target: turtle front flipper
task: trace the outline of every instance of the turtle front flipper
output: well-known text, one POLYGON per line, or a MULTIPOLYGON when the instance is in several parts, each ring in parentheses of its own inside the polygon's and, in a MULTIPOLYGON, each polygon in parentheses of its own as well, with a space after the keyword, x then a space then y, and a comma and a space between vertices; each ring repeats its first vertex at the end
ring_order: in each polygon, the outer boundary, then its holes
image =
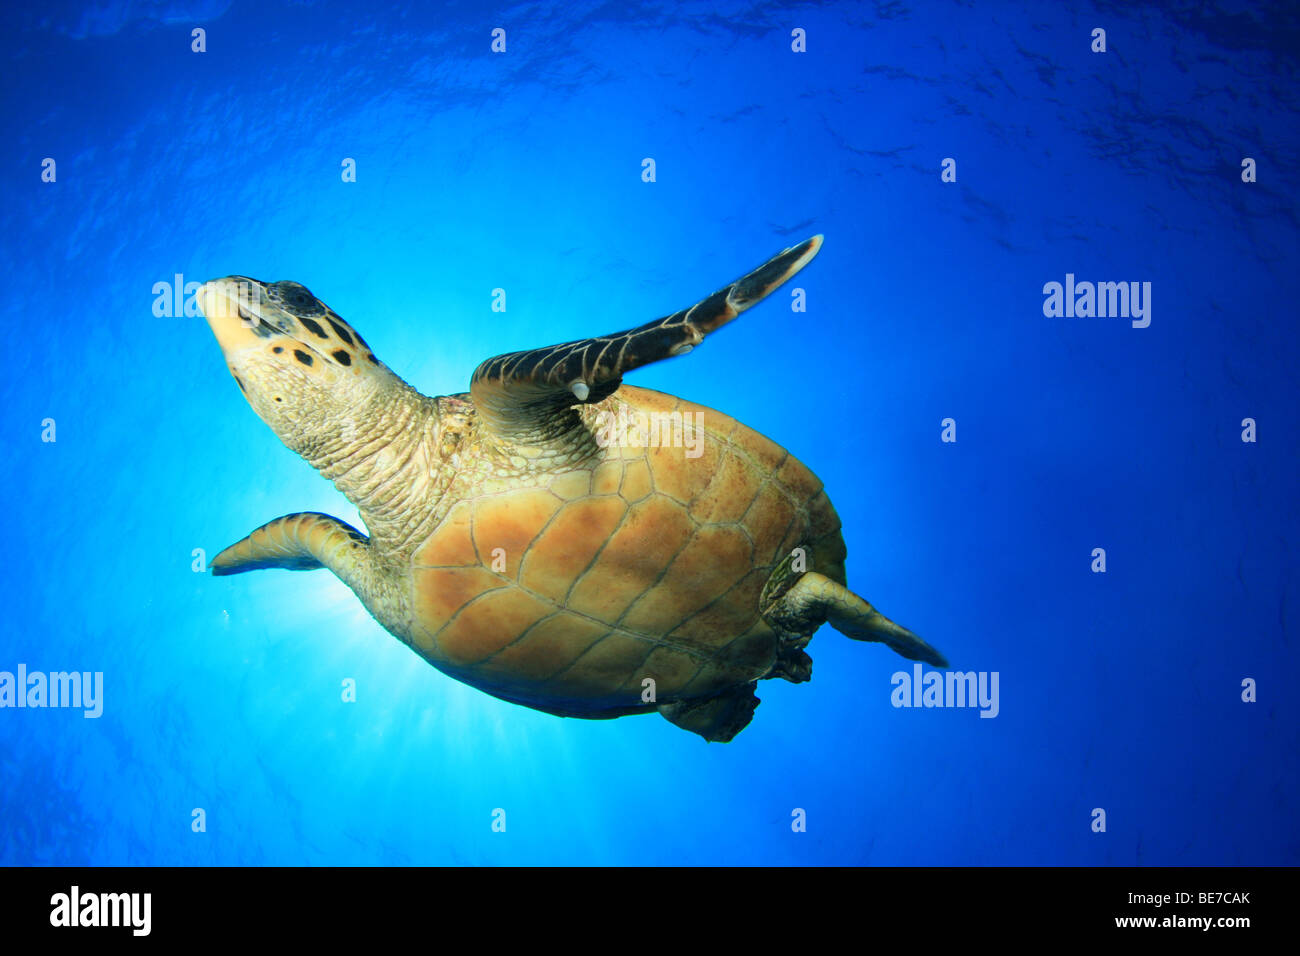
POLYGON ((575 422, 574 404, 600 402, 620 386, 622 374, 651 363, 688 352, 708 335, 768 295, 807 264, 819 251, 823 237, 819 235, 786 249, 756 269, 689 308, 627 331, 542 348, 499 355, 482 363, 472 375, 471 392, 474 405, 489 430, 502 439, 519 444, 542 444, 551 441, 575 422))
POLYGON ((329 515, 311 512, 286 515, 265 524, 240 541, 226 548, 212 560, 211 569, 215 577, 262 569, 312 570, 327 567, 352 587, 359 570, 370 561, 369 539, 351 526, 329 515))

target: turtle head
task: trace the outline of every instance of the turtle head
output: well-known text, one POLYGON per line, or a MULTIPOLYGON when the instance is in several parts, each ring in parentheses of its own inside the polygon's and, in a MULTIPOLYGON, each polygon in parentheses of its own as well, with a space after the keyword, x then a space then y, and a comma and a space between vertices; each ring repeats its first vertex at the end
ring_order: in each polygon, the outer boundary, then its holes
POLYGON ((306 455, 339 431, 340 423, 363 420, 385 389, 402 381, 378 360, 359 334, 302 285, 291 281, 267 283, 237 275, 207 282, 199 291, 198 303, 223 352, 228 367, 250 405, 290 449, 306 455))

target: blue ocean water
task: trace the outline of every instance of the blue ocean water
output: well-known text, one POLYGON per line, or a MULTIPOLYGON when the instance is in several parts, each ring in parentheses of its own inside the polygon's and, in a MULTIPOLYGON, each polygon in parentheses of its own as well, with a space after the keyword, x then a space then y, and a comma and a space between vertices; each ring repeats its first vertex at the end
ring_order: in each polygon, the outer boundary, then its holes
POLYGON ((102 672, 104 711, 0 708, 0 861, 10 864, 825 864, 1297 864, 1297 310, 1300 20, 1291 4, 739 3, 441 5, 400 10, 344 3, 119 2, 5 8, 3 87, 3 476, 8 514, 0 670, 102 672), (463 391, 476 364, 492 354, 623 329, 682 308, 815 232, 826 245, 798 279, 808 310, 794 313, 784 289, 684 357, 640 370, 628 379, 723 410, 782 444, 820 475, 844 522, 850 586, 947 653, 955 668, 999 675, 999 710, 894 707, 892 676, 911 663, 825 627, 811 644, 812 683, 763 682, 755 721, 730 744, 709 744, 655 717, 565 720, 502 702, 439 674, 384 631, 332 574, 268 571, 216 580, 191 566, 280 513, 318 509, 358 523, 354 507, 277 439, 242 399, 202 318, 157 313, 155 286, 235 274, 301 281, 357 327, 391 368, 429 395, 463 391), (1120 317, 1046 317, 1044 285, 1080 281, 1150 282, 1146 328, 1120 317), (492 289, 508 289, 508 312, 492 312, 492 289))

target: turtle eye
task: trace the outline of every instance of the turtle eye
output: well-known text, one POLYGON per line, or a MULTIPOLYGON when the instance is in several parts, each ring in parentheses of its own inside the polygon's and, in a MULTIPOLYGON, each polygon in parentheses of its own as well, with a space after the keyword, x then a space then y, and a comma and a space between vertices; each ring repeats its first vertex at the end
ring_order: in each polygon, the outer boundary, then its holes
POLYGON ((283 281, 270 284, 267 288, 268 298, 297 315, 314 315, 324 313, 324 307, 310 292, 304 285, 290 281, 283 281))

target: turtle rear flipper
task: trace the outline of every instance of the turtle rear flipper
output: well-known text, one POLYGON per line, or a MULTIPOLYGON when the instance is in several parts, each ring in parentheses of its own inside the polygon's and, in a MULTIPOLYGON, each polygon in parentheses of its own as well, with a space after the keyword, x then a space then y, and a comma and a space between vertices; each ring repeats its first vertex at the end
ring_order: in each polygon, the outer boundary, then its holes
POLYGON ((904 658, 925 662, 937 668, 948 668, 947 658, 920 637, 881 614, 869 603, 843 585, 821 574, 810 571, 803 575, 764 613, 764 617, 783 631, 797 635, 811 635, 824 621, 851 639, 884 643, 904 658))
POLYGON ((750 723, 755 709, 761 701, 755 694, 756 682, 751 682, 709 698, 677 701, 663 704, 659 707, 660 713, 673 724, 700 735, 708 742, 728 742, 750 723))
POLYGON ((498 437, 515 444, 547 444, 579 421, 572 408, 576 404, 600 402, 618 388, 623 374, 651 363, 688 352, 708 335, 768 295, 807 264, 821 248, 821 234, 785 250, 751 272, 689 308, 627 331, 530 350, 499 355, 482 363, 472 375, 471 394, 475 406, 488 429, 498 437))

